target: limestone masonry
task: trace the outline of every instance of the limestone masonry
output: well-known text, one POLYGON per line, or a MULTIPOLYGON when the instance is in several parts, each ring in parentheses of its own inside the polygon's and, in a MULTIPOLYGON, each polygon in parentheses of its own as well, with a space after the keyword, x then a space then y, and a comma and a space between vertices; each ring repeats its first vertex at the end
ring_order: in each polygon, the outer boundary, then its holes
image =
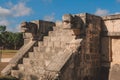
POLYGON ((77 14, 73 15, 69 14, 65 14, 62 18, 62 22, 55 22, 57 23, 52 22, 39 20, 35 21, 27 22, 22 22, 21 25, 21 30, 23 33, 24 40, 24 44, 18 52, 9 63, 2 71, 1 74, 5 76, 10 75, 19 79, 26 80, 120 80, 120 45, 120 15, 110 15, 102 17, 100 16, 93 15, 86 13, 82 13, 84 14, 77 14))

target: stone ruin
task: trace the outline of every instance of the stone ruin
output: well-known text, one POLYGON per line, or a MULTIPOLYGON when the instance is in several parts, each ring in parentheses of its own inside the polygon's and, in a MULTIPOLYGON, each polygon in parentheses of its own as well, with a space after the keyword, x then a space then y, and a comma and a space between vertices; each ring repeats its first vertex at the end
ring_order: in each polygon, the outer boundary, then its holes
POLYGON ((5 76, 10 75, 19 79, 26 80, 120 80, 119 74, 120 74, 120 43, 120 15, 110 15, 101 17, 101 16, 92 15, 87 13, 83 13, 81 14, 77 14, 73 15, 69 14, 65 14, 62 18, 62 22, 58 23, 51 22, 39 20, 35 21, 28 22, 24 22, 21 24, 21 28, 23 33, 24 39, 24 44, 18 52, 9 63, 2 71, 1 74, 5 76))

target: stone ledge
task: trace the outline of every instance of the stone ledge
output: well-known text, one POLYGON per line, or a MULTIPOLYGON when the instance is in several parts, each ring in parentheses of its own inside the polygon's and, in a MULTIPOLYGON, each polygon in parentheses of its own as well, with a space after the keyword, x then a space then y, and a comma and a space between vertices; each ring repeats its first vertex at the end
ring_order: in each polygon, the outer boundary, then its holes
POLYGON ((102 18, 104 21, 109 20, 113 20, 120 19, 120 14, 117 14, 113 15, 103 16, 102 18))
POLYGON ((112 36, 110 37, 120 36, 120 32, 102 32, 102 36, 112 36))

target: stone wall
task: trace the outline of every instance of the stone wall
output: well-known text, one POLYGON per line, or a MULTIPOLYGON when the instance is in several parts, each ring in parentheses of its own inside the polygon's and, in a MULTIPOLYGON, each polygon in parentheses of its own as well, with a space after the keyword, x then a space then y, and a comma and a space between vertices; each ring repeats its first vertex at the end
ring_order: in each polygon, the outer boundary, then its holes
POLYGON ((92 80, 99 80, 100 76, 99 77, 100 73, 100 41, 101 25, 101 18, 97 16, 93 15, 86 14, 86 24, 85 37, 83 37, 84 40, 82 44, 83 44, 82 49, 82 62, 81 62, 85 67, 80 71, 83 71, 82 78, 80 79, 84 80, 86 79, 90 80, 94 79, 92 80))
MULTIPOLYGON (((78 14, 80 15, 76 14, 78 15, 73 15, 80 18, 79 20, 82 20, 82 24, 83 23, 81 27, 80 26, 81 35, 80 33, 80 38, 84 39, 83 40, 81 44, 81 47, 80 47, 78 52, 74 53, 73 54, 72 56, 64 66, 62 69, 60 77, 60 80, 100 80, 100 68, 101 70, 100 61, 100 41, 101 25, 101 18, 97 16, 88 14, 78 14)), ((75 25, 74 26, 75 28, 75 25)))
POLYGON ((111 50, 111 41, 110 37, 106 36, 105 37, 101 37, 101 49, 100 47, 101 55, 101 79, 104 80, 108 80, 109 73, 110 65, 112 59, 111 50))

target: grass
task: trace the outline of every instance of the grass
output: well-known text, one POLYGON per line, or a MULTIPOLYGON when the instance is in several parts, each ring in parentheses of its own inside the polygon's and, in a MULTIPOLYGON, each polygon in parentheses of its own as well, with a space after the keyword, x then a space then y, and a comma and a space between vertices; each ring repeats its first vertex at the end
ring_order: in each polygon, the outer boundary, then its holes
MULTIPOLYGON (((15 53, 19 50, 2 50, 2 54, 9 53, 15 53)), ((1 50, 0 49, 0 51, 1 51, 1 50)))
POLYGON ((17 52, 19 50, 2 50, 2 55, 1 53, 1 49, 0 52, 0 56, 3 58, 10 58, 14 56, 17 52))

